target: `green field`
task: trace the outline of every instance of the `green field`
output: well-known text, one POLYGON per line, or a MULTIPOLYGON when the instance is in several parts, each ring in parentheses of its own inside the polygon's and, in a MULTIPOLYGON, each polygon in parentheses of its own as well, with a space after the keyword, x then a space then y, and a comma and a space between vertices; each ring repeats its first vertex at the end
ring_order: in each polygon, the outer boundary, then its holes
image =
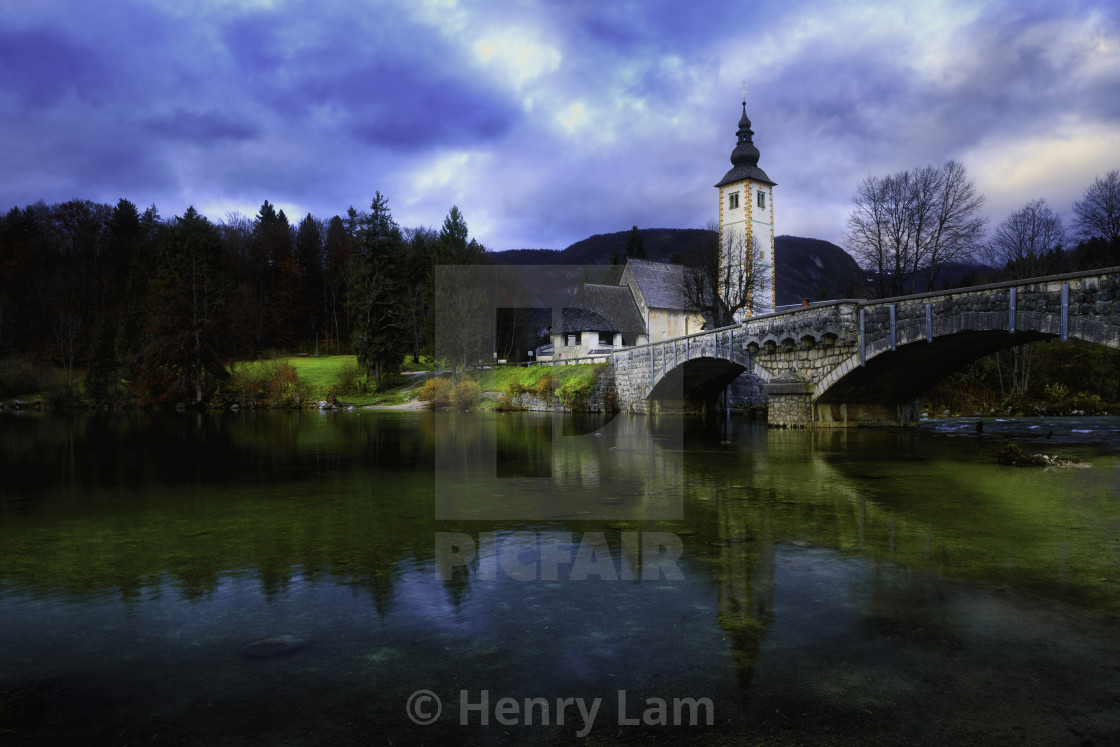
MULTIPOLYGON (((305 396, 301 397, 301 401, 323 401, 332 393, 339 399, 357 406, 393 404, 400 404, 410 401, 418 391, 418 387, 425 377, 403 374, 392 379, 389 386, 377 391, 364 391, 364 372, 359 369, 354 355, 336 355, 315 357, 303 356, 291 356, 233 364, 231 371, 259 375, 281 364, 288 364, 295 372, 300 384, 306 388, 305 396)), ((422 357, 420 364, 414 364, 408 356, 403 367, 404 371, 431 371, 434 365, 430 358, 422 357)))

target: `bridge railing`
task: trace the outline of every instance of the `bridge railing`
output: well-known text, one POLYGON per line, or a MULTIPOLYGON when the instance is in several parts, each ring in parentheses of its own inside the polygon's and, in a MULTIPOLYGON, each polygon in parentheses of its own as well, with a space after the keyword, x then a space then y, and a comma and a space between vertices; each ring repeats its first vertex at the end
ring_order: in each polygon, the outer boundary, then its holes
POLYGON ((574 365, 582 363, 590 363, 609 364, 612 353, 599 355, 565 358, 519 362, 478 363, 470 366, 473 370, 480 370, 511 367, 532 367, 553 366, 574 365))

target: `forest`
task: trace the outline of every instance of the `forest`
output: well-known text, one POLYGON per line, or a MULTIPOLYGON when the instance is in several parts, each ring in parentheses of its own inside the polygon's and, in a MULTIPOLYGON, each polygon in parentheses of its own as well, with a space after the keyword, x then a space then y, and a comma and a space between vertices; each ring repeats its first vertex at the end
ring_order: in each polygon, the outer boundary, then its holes
POLYGON ((255 217, 233 214, 216 224, 191 207, 182 215, 164 219, 154 204, 142 210, 125 198, 113 206, 79 199, 52 205, 41 202, 11 210, 0 219, 0 396, 47 390, 56 405, 75 399, 76 372, 84 371, 84 396, 98 406, 205 404, 228 375, 229 362, 264 357, 272 353, 352 353, 374 383, 397 370, 404 353, 431 353, 433 268, 438 264, 474 264, 483 261, 486 249, 470 237, 465 218, 452 206, 441 228, 401 229, 393 219, 386 198, 377 192, 368 209, 320 220, 309 214, 295 223, 265 199, 255 217))

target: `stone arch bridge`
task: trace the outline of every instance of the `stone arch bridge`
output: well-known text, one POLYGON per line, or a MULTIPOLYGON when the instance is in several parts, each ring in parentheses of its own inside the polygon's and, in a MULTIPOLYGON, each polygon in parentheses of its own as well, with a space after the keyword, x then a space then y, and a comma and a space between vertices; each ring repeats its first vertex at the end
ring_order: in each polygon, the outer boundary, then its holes
POLYGON ((771 425, 829 427, 914 424, 918 418, 916 397, 950 373, 987 354, 1032 341, 1077 339, 1120 349, 1120 268, 1099 270, 872 301, 842 300, 747 319, 744 324, 617 351, 611 355, 620 408, 638 413, 693 408, 713 402, 725 389, 735 404, 768 405, 771 425))

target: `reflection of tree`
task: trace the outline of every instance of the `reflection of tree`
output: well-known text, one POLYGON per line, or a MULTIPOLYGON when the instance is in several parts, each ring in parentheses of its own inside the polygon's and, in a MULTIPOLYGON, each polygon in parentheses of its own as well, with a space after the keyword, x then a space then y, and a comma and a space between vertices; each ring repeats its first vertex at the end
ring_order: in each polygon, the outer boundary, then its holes
POLYGON ((151 415, 125 416, 96 414, 65 418, 27 418, 5 424, 0 451, 0 546, 6 547, 0 582, 48 594, 115 589, 127 600, 136 600, 142 589, 164 580, 187 599, 202 599, 214 591, 230 572, 241 568, 255 574, 266 596, 282 595, 296 576, 348 584, 369 591, 378 610, 388 610, 401 559, 432 556, 430 472, 431 436, 409 417, 326 419, 298 412, 257 414, 249 418, 208 413, 184 418, 151 415), (37 515, 15 515, 8 499, 29 499, 53 509, 37 515), (121 486, 144 486, 142 491, 121 490, 121 486))

